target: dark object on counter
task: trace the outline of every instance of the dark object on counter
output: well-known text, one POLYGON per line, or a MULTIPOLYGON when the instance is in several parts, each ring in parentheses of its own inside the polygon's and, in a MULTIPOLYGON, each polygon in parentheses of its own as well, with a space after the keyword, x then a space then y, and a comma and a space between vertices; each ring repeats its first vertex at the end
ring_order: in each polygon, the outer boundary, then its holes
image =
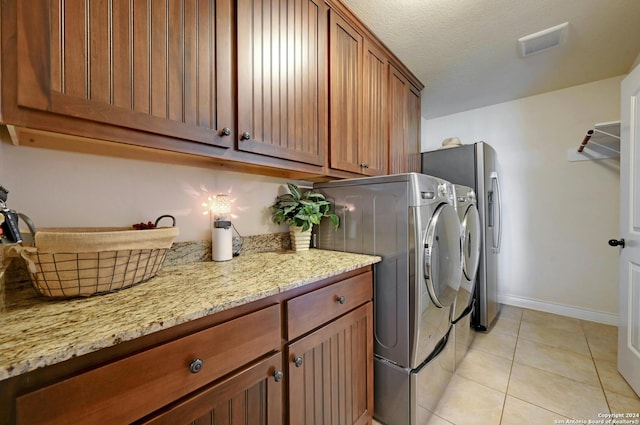
POLYGON ((2 238, 7 240, 10 243, 18 243, 22 242, 22 237, 18 225, 19 218, 17 212, 6 207, 7 196, 9 192, 2 186, 0 186, 0 209, 4 217, 4 221, 0 224, 2 231, 2 238))
POLYGON ((164 218, 171 218, 172 220, 172 226, 170 227, 175 227, 176 223, 176 218, 170 215, 162 215, 155 220, 155 222, 148 221, 147 223, 142 222, 138 223, 132 225, 133 229, 140 230, 152 229, 156 228, 160 220, 164 218))
POLYGON ((132 225, 133 228, 137 230, 154 229, 156 226, 153 222, 149 221, 146 223, 142 222, 135 224, 132 225))
POLYGON ((7 199, 7 194, 8 196, 9 191, 2 186, 0 184, 0 202, 6 203, 7 199))
POLYGON ((1 225, 3 237, 7 239, 8 242, 13 243, 18 243, 22 242, 22 237, 18 227, 18 214, 14 210, 10 210, 5 207, 2 208, 2 213, 4 217, 4 220, 1 225))

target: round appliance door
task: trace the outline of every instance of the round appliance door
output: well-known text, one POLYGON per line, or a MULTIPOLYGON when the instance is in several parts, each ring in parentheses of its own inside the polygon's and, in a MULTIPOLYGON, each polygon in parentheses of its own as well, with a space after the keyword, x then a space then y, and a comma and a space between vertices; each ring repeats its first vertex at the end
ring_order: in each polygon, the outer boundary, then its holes
POLYGON ((473 281, 477 272, 479 264, 481 245, 481 228, 479 214, 477 209, 472 203, 466 210, 462 223, 463 239, 463 270, 465 277, 468 281, 473 281))
POLYGON ((462 261, 461 228, 457 212, 452 205, 444 203, 437 208, 429 224, 422 243, 425 250, 424 263, 425 282, 430 296, 436 306, 445 308, 453 305, 459 288, 462 275, 462 261))

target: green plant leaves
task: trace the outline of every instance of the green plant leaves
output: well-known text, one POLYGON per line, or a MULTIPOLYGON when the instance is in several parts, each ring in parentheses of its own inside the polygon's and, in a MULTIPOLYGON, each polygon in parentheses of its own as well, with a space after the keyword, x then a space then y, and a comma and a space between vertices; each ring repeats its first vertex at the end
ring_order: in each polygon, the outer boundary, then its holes
POLYGON ((301 190, 295 184, 291 183, 287 183, 288 185, 289 191, 291 192, 292 196, 295 200, 299 200, 301 197, 301 190))
POLYGON ((303 231, 307 230, 315 224, 319 224, 323 217, 328 217, 336 230, 339 226, 339 217, 335 214, 331 213, 332 202, 327 201, 324 195, 311 190, 303 191, 296 185, 292 183, 287 183, 290 193, 278 196, 275 202, 271 207, 273 220, 276 224, 287 223, 290 225, 301 226, 303 231))

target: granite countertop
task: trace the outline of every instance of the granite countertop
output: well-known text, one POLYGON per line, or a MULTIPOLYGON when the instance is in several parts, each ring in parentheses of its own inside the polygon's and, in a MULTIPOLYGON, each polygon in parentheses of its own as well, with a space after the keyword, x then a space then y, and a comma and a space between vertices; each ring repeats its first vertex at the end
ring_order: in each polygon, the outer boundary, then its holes
POLYGON ((32 296, 35 292, 30 286, 17 290, 15 294, 4 294, 9 302, 0 316, 0 381, 15 376, 126 341, 308 284, 335 275, 380 262, 381 257, 312 249, 304 252, 283 251, 242 255, 227 262, 203 262, 163 267, 153 279, 118 292, 85 298, 66 300, 58 300, 32 296))

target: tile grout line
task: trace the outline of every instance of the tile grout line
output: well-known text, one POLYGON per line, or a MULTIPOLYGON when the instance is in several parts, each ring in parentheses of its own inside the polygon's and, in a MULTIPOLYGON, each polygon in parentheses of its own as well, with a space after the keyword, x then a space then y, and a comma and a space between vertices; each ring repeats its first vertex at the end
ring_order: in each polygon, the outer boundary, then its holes
POLYGON ((592 362, 597 374, 600 387, 602 392, 609 411, 608 413, 612 413, 612 408, 610 404, 609 399, 605 390, 604 385, 597 366, 593 352, 591 348, 591 344, 589 343, 589 339, 586 331, 584 327, 584 321, 581 320, 580 323, 589 351, 592 362))
MULTIPOLYGON (((566 417, 564 414, 557 412, 546 407, 535 404, 528 400, 517 397, 512 397, 514 398, 531 405, 544 410, 555 414, 561 417, 566 417)), ((523 363, 519 363, 525 366, 536 369, 540 371, 560 376, 573 381, 577 383, 585 385, 589 385, 589 384, 578 381, 572 378, 566 377, 562 375, 559 375, 553 372, 523 363)), ((520 324, 518 328, 518 334, 516 340, 516 345, 514 349, 514 354, 513 358, 511 372, 516 362, 515 355, 520 337, 520 329, 523 321, 521 318, 520 324)), ((580 325, 586 340, 587 340, 587 347, 589 348, 590 356, 591 358, 597 373, 597 368, 594 361, 588 341, 581 321, 580 325)), ((507 394, 511 381, 511 373, 510 371, 509 381, 507 387, 507 394)), ((523 337, 522 340, 538 343, 537 341, 532 341, 528 339, 523 337)), ((600 388, 604 393, 604 390, 601 381, 600 384, 600 388)), ((607 407, 610 409, 609 405, 607 400, 607 407)), ((595 385, 591 385, 592 387, 597 388, 595 385)), ((607 399, 605 393, 605 401, 607 399)), ((556 348, 558 347, 548 346, 551 347, 556 348)), ((503 409, 503 416, 504 414, 504 407, 503 409)), ((543 343, 539 344, 547 345, 543 343)), ((600 379, 598 373, 598 379, 600 379)))
POLYGON ((504 419, 504 415, 509 388, 511 382, 511 378, 515 361, 515 354, 516 352, 518 339, 520 338, 520 329, 522 325, 522 318, 524 312, 520 311, 520 317, 517 330, 516 337, 516 344, 514 345, 508 379, 503 402, 503 406, 501 411, 499 424, 503 424, 502 423, 504 419))

